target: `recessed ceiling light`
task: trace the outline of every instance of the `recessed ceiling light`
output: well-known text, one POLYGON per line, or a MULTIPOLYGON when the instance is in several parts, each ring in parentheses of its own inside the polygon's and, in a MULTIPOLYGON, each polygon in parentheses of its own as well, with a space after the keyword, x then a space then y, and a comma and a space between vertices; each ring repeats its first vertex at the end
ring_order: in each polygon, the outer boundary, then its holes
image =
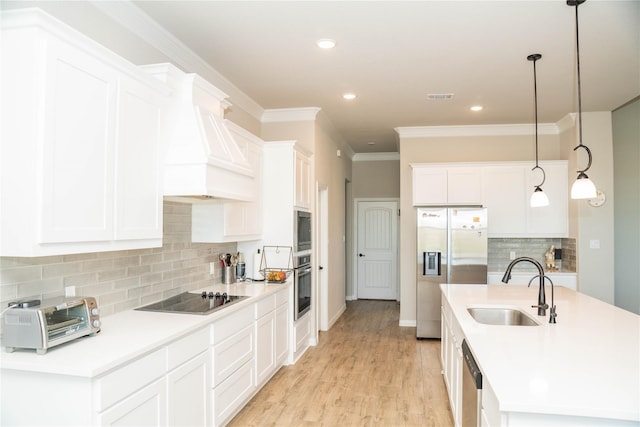
POLYGON ((343 95, 343 99, 348 100, 352 100, 356 98, 356 95, 353 93, 346 93, 343 95))
POLYGON ((474 106, 470 107, 470 110, 475 112, 480 111, 484 108, 483 107, 479 105, 474 106))
POLYGON ((334 40, 330 39, 319 39, 316 43, 319 48, 326 49, 330 49, 335 47, 336 43, 334 40))

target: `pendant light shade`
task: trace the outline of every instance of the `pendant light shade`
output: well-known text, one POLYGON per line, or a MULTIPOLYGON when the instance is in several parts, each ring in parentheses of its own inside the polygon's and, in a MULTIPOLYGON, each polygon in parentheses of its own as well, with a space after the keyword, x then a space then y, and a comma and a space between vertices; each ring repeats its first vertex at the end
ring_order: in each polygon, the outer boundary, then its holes
POLYGON ((571 190, 571 199, 591 199, 597 197, 597 192, 596 188, 594 184, 588 177, 584 172, 580 172, 576 180, 573 184, 571 190))
POLYGON ((549 201, 548 197, 544 192, 541 187, 544 183, 545 179, 545 174, 543 168, 539 166, 538 161, 538 118, 537 95, 537 86, 536 63, 537 60, 541 59, 542 55, 540 54, 532 54, 526 57, 528 60, 533 62, 534 80, 534 94, 535 116, 535 144, 536 164, 532 171, 539 169, 542 173, 542 182, 538 185, 534 187, 534 191, 531 197, 530 204, 531 207, 540 207, 549 205, 549 201))
POLYGON ((531 197, 530 204, 531 207, 540 207, 547 206, 549 205, 549 201, 548 197, 544 191, 538 186, 536 186, 533 193, 531 197))
POLYGON ((575 151, 581 148, 587 152, 588 158, 588 163, 585 169, 577 171, 578 175, 576 180, 572 186, 571 191, 571 199, 588 199, 595 198, 597 194, 596 188, 594 184, 588 177, 585 172, 591 167, 592 159, 592 154, 588 147, 582 143, 582 120, 581 97, 581 85, 580 64, 579 39, 578 6, 587 0, 567 0, 567 6, 575 6, 576 38, 577 81, 578 91, 578 120, 579 144, 573 149, 575 151))

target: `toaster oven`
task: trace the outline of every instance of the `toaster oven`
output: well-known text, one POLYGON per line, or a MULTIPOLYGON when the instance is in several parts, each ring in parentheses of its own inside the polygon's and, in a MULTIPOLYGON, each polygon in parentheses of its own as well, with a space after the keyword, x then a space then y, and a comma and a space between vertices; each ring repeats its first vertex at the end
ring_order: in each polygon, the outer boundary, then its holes
POLYGON ((62 297, 45 301, 31 300, 9 303, 9 307, 4 312, 2 320, 2 343, 8 353, 20 349, 35 349, 38 354, 45 354, 49 348, 56 346, 87 335, 94 335, 100 331, 100 324, 99 311, 95 298, 91 297, 75 297, 67 298, 62 297))

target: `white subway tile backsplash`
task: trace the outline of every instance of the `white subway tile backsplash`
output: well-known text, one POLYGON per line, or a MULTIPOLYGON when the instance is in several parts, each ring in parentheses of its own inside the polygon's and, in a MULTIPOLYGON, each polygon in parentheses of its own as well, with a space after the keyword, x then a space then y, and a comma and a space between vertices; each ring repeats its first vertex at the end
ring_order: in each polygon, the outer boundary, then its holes
POLYGON ((121 251, 27 258, 11 257, 0 257, 0 303, 4 308, 8 302, 29 297, 44 299, 64 295, 64 286, 76 286, 76 295, 96 296, 102 315, 105 316, 157 301, 184 291, 196 290, 221 281, 220 269, 216 270, 215 276, 209 276, 209 262, 219 262, 219 253, 234 253, 237 249, 236 243, 215 244, 191 243, 191 204, 164 202, 164 226, 163 247, 137 250, 121 251))

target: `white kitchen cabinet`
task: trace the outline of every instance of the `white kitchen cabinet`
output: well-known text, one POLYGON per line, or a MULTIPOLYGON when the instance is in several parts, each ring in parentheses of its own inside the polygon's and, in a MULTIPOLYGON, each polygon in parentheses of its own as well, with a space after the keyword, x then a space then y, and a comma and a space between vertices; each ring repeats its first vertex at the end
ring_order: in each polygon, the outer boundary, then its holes
POLYGON ((257 311, 259 316, 256 321, 256 383, 260 385, 267 381, 276 370, 276 362, 275 339, 276 334, 275 313, 275 294, 267 299, 261 301, 256 304, 257 311))
POLYGON ((488 227, 488 233, 490 237, 515 236, 526 237, 526 220, 528 200, 525 193, 526 187, 526 170, 520 165, 505 165, 503 166, 489 166, 484 169, 484 183, 483 206, 487 207, 489 216, 488 227))
POLYGON ((488 232, 490 237, 568 237, 568 193, 567 162, 563 160, 538 162, 546 174, 546 180, 542 188, 550 199, 550 206, 530 208, 530 198, 535 186, 541 182, 540 174, 532 172, 532 162, 488 162, 466 163, 412 164, 413 182, 413 206, 444 205, 481 205, 488 208, 489 215, 488 232))
POLYGON ((489 237, 568 237, 568 194, 567 161, 541 161, 539 165, 545 169, 546 181, 542 187, 551 202, 547 207, 530 207, 530 198, 535 188, 541 181, 539 173, 534 173, 530 162, 508 162, 498 165, 491 165, 484 168, 484 187, 483 204, 489 209, 489 222, 488 229, 489 237))
POLYGON ((289 326, 290 320, 288 306, 288 289, 284 289, 275 294, 260 301, 256 305, 256 382, 260 387, 271 378, 283 364, 287 358, 289 350, 289 326))
POLYGON ((254 305, 249 305, 216 322, 211 326, 212 360, 212 391, 211 406, 213 410, 214 425, 223 425, 236 414, 257 389, 255 378, 255 370, 254 359, 256 351, 255 342, 255 310, 254 305))
POLYGON ((290 334, 290 328, 292 316, 289 310, 289 289, 284 289, 276 294, 276 305, 277 307, 275 313, 275 349, 276 367, 278 368, 285 364, 289 356, 290 344, 289 340, 290 334))
POLYGON ((97 424, 101 426, 134 426, 151 425, 160 426, 167 425, 166 400, 166 380, 163 378, 141 389, 117 404, 113 407, 97 415, 97 424))
POLYGON ((295 175, 294 179, 295 183, 295 194, 294 205, 299 208, 307 210, 310 210, 312 205, 312 170, 310 157, 303 153, 299 150, 295 150, 294 156, 295 160, 295 168, 294 166, 295 175))
POLYGON ((480 205, 482 201, 482 171, 480 167, 450 164, 446 165, 438 164, 434 165, 422 164, 412 164, 413 182, 413 206, 442 205, 480 205))
POLYGON ((442 330, 441 357, 443 365, 443 374, 453 417, 455 426, 461 426, 462 411, 462 379, 463 359, 461 346, 463 337, 457 331, 458 328, 454 326, 455 320, 451 313, 450 308, 444 300, 441 309, 442 330))
POLYGON ((167 375, 167 420, 169 426, 206 426, 211 418, 209 405, 211 361, 209 353, 209 328, 203 328, 199 331, 191 334, 167 346, 167 361, 169 373, 167 375))
POLYGON ((35 256, 155 247, 162 245, 162 207, 160 151, 162 147, 162 108, 169 92, 165 87, 123 59, 39 10, 5 11, 2 17, 2 122, 1 157, 2 236, 0 256, 35 256))
POLYGON ((215 243, 234 242, 260 239, 262 231, 262 213, 260 207, 254 202, 211 201, 213 202, 198 203, 192 204, 192 242, 210 242, 215 243))

